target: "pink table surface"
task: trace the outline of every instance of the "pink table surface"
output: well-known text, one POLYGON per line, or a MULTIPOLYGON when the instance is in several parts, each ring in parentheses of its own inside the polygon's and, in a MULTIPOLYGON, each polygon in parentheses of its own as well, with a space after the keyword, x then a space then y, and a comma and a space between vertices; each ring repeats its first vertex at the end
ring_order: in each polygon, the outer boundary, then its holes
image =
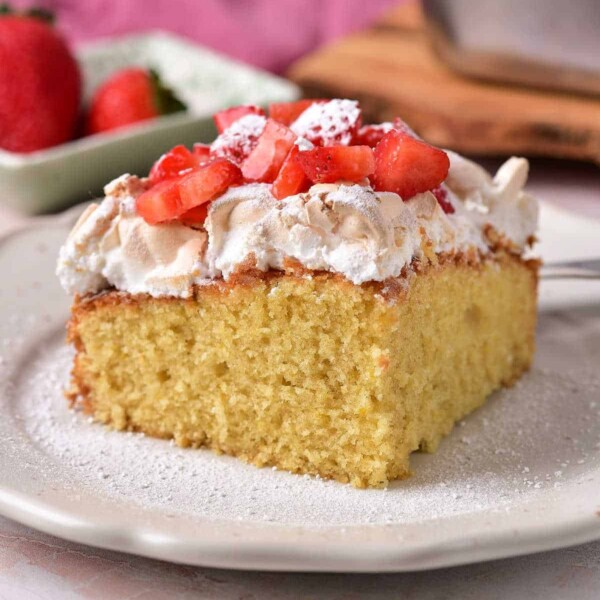
MULTIPOLYGON (((70 600, 89 599, 150 600, 166 598, 173 600, 195 599, 254 600, 315 598, 324 600, 402 598, 425 600, 443 600, 453 598, 465 600, 498 600, 527 598, 531 600, 598 600, 600 596, 600 542, 552 552, 430 572, 389 575, 283 574, 243 572, 187 567, 83 546, 46 535, 0 517, 0 600, 27 599, 51 599, 70 600)), ((600 170, 592 166, 537 161, 533 163, 530 190, 538 196, 563 207, 600 219, 600 170)), ((26 226, 28 219, 0 205, 0 233, 16 226, 26 226)))

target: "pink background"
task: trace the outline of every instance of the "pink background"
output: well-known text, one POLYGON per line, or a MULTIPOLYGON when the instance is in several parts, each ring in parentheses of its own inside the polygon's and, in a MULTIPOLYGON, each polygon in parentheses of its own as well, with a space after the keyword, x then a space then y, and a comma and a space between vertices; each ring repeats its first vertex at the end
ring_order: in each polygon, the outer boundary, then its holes
POLYGON ((277 72, 283 71, 293 60, 340 35, 362 28, 400 0, 13 0, 13 6, 25 7, 33 5, 48 8, 56 14, 58 26, 74 44, 95 38, 156 29, 165 29, 185 36, 243 61, 277 72))

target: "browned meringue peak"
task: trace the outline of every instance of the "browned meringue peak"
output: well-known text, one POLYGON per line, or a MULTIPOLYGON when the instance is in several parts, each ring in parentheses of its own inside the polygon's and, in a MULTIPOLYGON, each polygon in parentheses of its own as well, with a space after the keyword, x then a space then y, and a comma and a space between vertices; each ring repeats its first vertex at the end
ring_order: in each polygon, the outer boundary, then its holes
POLYGON ((61 250, 57 272, 64 287, 73 293, 93 293, 108 287, 112 287, 133 293, 148 293, 155 296, 166 295, 187 296, 194 280, 204 275, 200 259, 207 246, 207 233, 176 224, 149 225, 135 213, 135 197, 145 190, 145 182, 134 176, 126 175, 108 185, 105 190, 107 194, 101 204, 91 204, 82 215, 61 250))

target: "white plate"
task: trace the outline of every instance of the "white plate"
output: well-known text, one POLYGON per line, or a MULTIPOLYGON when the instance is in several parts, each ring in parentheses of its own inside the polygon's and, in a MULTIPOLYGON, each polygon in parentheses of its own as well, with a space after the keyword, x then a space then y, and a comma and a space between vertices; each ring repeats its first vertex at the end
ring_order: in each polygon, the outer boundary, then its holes
MULTIPOLYGON (((64 327, 69 304, 53 275, 55 256, 73 215, 40 221, 36 228, 10 236, 0 243, 0 492, 0 512, 23 523, 78 542, 190 564, 247 569, 333 571, 399 571, 445 566, 566 546, 600 537, 600 285, 586 297, 597 306, 542 313, 536 367, 513 389, 499 393, 461 425, 442 444, 436 455, 414 455, 415 476, 406 481, 394 483, 388 490, 357 490, 348 486, 255 467, 202 450, 182 450, 163 441, 109 431, 68 410, 61 393, 69 369, 70 353, 64 346, 64 327)), ((600 241, 592 233, 598 225, 549 208, 543 218, 548 243, 566 221, 570 233, 593 244, 586 251, 600 255, 600 241)))
POLYGON ((96 42, 83 47, 77 54, 82 70, 84 85, 84 104, 89 100, 94 89, 112 73, 127 66, 137 65, 154 68, 186 104, 189 111, 166 116, 114 132, 82 138, 45 150, 28 154, 16 154, 0 150, 0 200, 22 211, 31 213, 43 211, 47 212, 76 201, 81 201, 100 191, 105 183, 124 172, 143 174, 157 157, 177 143, 191 146, 194 142, 214 140, 213 113, 224 107, 239 104, 265 105, 271 102, 295 100, 299 95, 299 89, 288 81, 230 59, 163 31, 96 42))

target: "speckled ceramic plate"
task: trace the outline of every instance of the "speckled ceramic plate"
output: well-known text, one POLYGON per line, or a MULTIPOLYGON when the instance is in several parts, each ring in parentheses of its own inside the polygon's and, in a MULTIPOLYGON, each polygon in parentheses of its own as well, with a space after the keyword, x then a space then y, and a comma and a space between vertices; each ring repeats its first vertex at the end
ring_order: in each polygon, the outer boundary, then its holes
POLYGON ((152 32, 93 42, 83 47, 77 53, 83 76, 85 104, 89 100, 95 88, 111 74, 127 66, 137 65, 155 69, 186 104, 188 111, 147 121, 125 129, 87 137, 31 154, 17 154, 0 150, 0 200, 28 213, 46 212, 84 200, 99 192, 105 183, 124 172, 145 173, 155 159, 172 146, 213 140, 215 133, 211 114, 224 107, 239 104, 265 105, 271 102, 295 100, 299 95, 299 89, 288 81, 271 74, 237 62, 177 36, 163 32, 152 32))
MULTIPOLYGON (((460 424, 442 444, 437 454, 413 456, 414 476, 385 490, 357 490, 345 485, 256 467, 202 450, 182 450, 162 441, 108 430, 67 409, 62 393, 72 354, 63 341, 69 303, 53 275, 55 257, 74 215, 69 214, 39 221, 36 226, 0 241, 0 512, 23 523, 78 542, 190 564, 245 569, 335 571, 396 571, 431 568, 545 550, 600 537, 600 283, 543 285, 536 367, 513 388, 494 395, 485 406, 460 424)), ((549 251, 568 246, 571 258, 600 253, 597 224, 545 207, 541 234, 549 251)))

